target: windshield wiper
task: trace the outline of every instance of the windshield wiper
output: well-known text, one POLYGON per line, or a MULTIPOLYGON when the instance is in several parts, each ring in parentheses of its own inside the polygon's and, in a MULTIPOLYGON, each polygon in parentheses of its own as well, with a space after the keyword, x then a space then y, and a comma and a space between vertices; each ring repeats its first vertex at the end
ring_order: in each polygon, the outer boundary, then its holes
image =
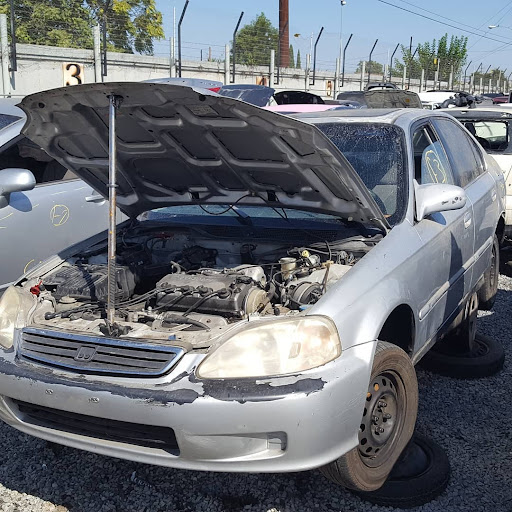
POLYGON ((231 210, 237 215, 242 223, 248 225, 253 226, 253 222, 251 218, 246 212, 235 205, 233 205, 232 207, 231 205, 231 210))

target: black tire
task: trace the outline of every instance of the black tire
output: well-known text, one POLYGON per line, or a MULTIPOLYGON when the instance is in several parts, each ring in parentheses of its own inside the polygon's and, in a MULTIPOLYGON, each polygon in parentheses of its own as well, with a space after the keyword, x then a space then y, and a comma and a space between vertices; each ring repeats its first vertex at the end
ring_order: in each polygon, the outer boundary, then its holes
POLYGON ((491 310, 495 302, 498 288, 498 281, 500 265, 500 253, 498 237, 494 235, 492 251, 492 259, 490 268, 484 273, 484 283, 478 292, 479 308, 481 310, 491 310))
POLYGON ((464 379, 488 377, 497 373, 503 368, 505 357, 505 353, 502 345, 493 338, 477 333, 475 337, 473 350, 465 352, 451 351, 449 346, 443 347, 444 339, 438 343, 439 347, 433 347, 423 358, 419 363, 421 367, 434 373, 450 377, 464 379))
POLYGON ((359 433, 359 445, 341 457, 320 469, 325 476, 335 483, 349 489, 361 491, 374 491, 383 485, 401 454, 412 436, 416 420, 418 404, 418 388, 415 370, 407 354, 400 348, 389 343, 379 341, 375 353, 372 371, 359 433))
POLYGON ((449 460, 445 451, 431 439, 415 432, 411 441, 394 467, 388 479, 379 490, 372 492, 353 492, 359 497, 374 504, 385 506, 390 506, 405 509, 423 505, 433 500, 445 490, 448 484, 451 470, 449 460))

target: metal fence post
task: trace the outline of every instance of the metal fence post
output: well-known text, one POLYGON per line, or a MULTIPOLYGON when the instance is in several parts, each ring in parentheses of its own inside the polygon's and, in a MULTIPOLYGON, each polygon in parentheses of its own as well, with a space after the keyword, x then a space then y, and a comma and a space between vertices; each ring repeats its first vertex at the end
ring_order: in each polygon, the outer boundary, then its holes
POLYGON ((308 91, 309 89, 310 84, 309 79, 311 68, 311 54, 307 54, 306 57, 306 61, 305 80, 305 91, 308 91))
POLYGON ((312 85, 315 85, 316 67, 316 66, 317 46, 324 29, 324 27, 322 26, 319 33, 314 46, 314 50, 313 67, 313 74, 312 85))
POLYGON ((389 76, 388 81, 391 82, 392 80, 393 61, 394 56, 400 45, 398 42, 391 56, 389 63, 389 76))
POLYGON ((360 90, 361 92, 364 88, 365 73, 366 63, 365 61, 362 61, 361 65, 361 69, 360 86, 360 90))
POLYGON ((420 93, 423 89, 424 82, 425 78, 425 71, 423 68, 421 71, 421 75, 419 87, 419 91, 420 93))
POLYGON ((170 77, 176 77, 176 68, 175 49, 175 39, 173 35, 170 39, 170 77))
MULTIPOLYGON (((14 0, 10 0, 10 28, 11 32, 10 55, 11 59, 10 66, 10 71, 13 73, 17 71, 17 49, 16 26, 15 13, 14 0)), ((14 73, 12 78, 14 79, 14 73)))
POLYGON ((100 40, 101 36, 100 31, 100 26, 96 24, 93 28, 93 50, 94 62, 95 82, 102 82, 103 80, 101 65, 101 45, 100 40))
POLYGON ((344 86, 345 70, 346 56, 346 52, 349 45, 351 41, 353 34, 351 34, 343 50, 343 58, 342 67, 341 80, 341 84, 340 89, 344 86))
POLYGON ((372 59, 373 52, 375 48, 377 43, 378 43, 378 39, 376 39, 369 56, 368 67, 368 83, 370 83, 371 77, 372 59))
POLYGON ((182 73, 182 55, 181 34, 181 26, 190 0, 186 0, 178 25, 178 75, 181 79, 182 73))
POLYGON ((9 50, 8 43, 7 20, 7 14, 0 14, 0 48, 1 62, 2 76, 3 92, 2 90, 4 96, 10 96, 11 93, 9 71, 9 50))
POLYGON ((402 89, 405 89, 406 77, 407 72, 407 68, 408 67, 404 66, 402 80, 402 89))
POLYGON ((269 78, 269 85, 271 88, 274 84, 275 66, 275 50, 271 48, 270 53, 270 57, 269 78))
POLYGON ((224 82, 225 84, 229 84, 230 76, 230 48, 229 44, 225 44, 225 55, 224 78, 224 82))
POLYGON ((333 95, 333 99, 337 99, 336 98, 338 92, 340 79, 340 61, 339 56, 337 59, 336 57, 335 71, 334 82, 333 95))
POLYGON ((233 33, 233 43, 232 41, 233 47, 233 67, 232 78, 231 82, 235 84, 236 78, 236 36, 242 19, 244 14, 244 12, 242 11, 239 18, 233 33))

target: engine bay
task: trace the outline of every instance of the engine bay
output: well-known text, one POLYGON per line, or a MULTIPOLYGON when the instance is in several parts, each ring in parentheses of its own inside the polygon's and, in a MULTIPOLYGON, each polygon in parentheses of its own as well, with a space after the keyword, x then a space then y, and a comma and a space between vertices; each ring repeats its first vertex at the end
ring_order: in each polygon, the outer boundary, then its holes
MULTIPOLYGON (((279 236, 271 230, 238 238, 232 236, 220 237, 208 230, 182 227, 170 229, 143 229, 138 227, 122 231, 117 240, 115 311, 118 336, 138 337, 143 336, 171 339, 174 334, 179 340, 188 333, 204 338, 209 338, 238 321, 255 316, 277 316, 298 314, 317 302, 360 259, 380 240, 381 235, 364 236, 360 235, 337 239, 335 231, 327 233, 324 241, 314 232, 308 241, 305 233, 298 232, 279 236)), ((105 326, 108 276, 106 243, 102 242, 81 252, 42 277, 30 291, 39 297, 40 306, 33 317, 36 324, 69 330, 90 331, 106 335, 105 326)))

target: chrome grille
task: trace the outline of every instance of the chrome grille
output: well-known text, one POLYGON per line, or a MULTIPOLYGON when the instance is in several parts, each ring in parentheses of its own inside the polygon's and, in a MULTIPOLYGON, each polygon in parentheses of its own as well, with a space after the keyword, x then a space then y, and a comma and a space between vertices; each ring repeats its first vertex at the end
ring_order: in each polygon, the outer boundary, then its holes
POLYGON ((79 335, 54 331, 25 328, 22 332, 21 342, 18 351, 18 358, 82 373, 99 374, 106 374, 124 376, 159 376, 166 373, 174 366, 184 353, 182 348, 154 344, 134 339, 117 339, 79 335))

